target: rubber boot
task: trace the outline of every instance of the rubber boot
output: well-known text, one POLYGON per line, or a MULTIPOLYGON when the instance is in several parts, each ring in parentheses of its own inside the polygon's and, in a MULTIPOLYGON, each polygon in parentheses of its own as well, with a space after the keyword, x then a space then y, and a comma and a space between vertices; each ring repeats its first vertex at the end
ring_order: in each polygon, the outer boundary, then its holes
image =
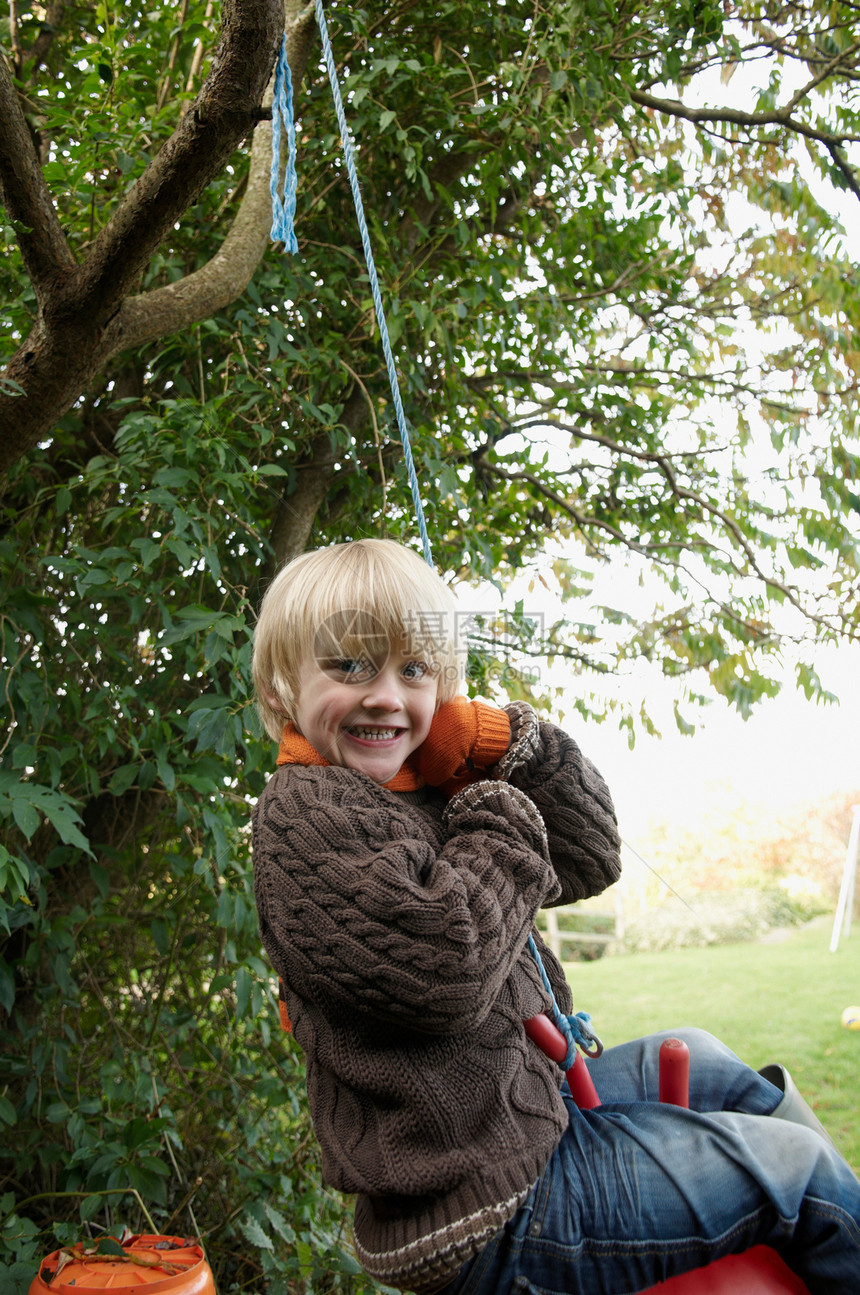
POLYGON ((783 1119, 810 1128, 819 1134, 835 1150, 835 1145, 825 1129, 800 1093, 786 1068, 777 1062, 761 1068, 758 1073, 783 1093, 782 1099, 770 1114, 772 1118, 783 1119))

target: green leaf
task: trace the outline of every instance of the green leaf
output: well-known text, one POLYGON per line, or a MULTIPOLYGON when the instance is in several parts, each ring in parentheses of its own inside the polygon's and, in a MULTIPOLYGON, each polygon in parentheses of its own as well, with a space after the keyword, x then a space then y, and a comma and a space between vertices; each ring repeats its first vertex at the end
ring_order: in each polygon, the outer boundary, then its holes
POLYGON ((363 1271, 353 1255, 352 1255, 341 1247, 337 1251, 340 1270, 350 1276, 357 1276, 363 1271))
POLYGON ((19 795, 12 800, 12 812, 14 820, 25 837, 30 840, 38 829, 41 819, 34 806, 26 801, 23 796, 19 795))
POLYGON ((245 1213, 240 1224, 241 1230, 250 1243, 258 1248, 273 1251, 274 1247, 271 1239, 263 1230, 259 1223, 249 1215, 245 1213))
POLYGON ((103 1197, 96 1195, 91 1195, 84 1198, 81 1202, 79 1208, 79 1212, 82 1223, 91 1222, 103 1207, 103 1197))
POLYGON ((172 792, 176 784, 176 776, 173 768, 164 758, 159 758, 156 763, 158 777, 167 792, 172 792))
POLYGON ((77 826, 80 821, 80 817, 69 802, 61 796, 43 800, 44 813, 64 843, 75 847, 87 853, 92 853, 89 843, 77 826))
POLYGON ((139 765, 135 763, 123 765, 116 769, 109 780, 108 787, 109 792, 115 796, 121 796, 128 790, 138 777, 139 765))
POLYGON ((126 1252, 121 1244, 113 1238, 109 1237, 100 1237, 97 1242, 95 1253, 102 1255, 106 1255, 122 1257, 126 1257, 126 1252))
POLYGON ((102 899, 106 898, 110 891, 110 879, 108 871, 91 859, 88 864, 90 875, 97 888, 102 899))
POLYGON ((296 1237, 295 1229, 289 1224, 284 1216, 272 1207, 270 1203, 264 1200, 262 1203, 266 1215, 275 1230, 282 1239, 288 1244, 294 1244, 296 1237))

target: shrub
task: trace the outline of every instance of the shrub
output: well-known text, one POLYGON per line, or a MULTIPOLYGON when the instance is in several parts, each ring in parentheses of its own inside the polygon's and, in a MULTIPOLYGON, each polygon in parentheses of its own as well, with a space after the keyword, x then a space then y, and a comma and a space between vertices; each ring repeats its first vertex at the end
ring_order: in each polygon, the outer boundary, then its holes
POLYGON ((796 926, 812 916, 809 909, 793 901, 779 888, 764 890, 749 888, 730 893, 708 892, 694 893, 688 904, 672 896, 627 927, 623 948, 629 952, 657 951, 688 946, 702 947, 757 939, 773 928, 796 926))

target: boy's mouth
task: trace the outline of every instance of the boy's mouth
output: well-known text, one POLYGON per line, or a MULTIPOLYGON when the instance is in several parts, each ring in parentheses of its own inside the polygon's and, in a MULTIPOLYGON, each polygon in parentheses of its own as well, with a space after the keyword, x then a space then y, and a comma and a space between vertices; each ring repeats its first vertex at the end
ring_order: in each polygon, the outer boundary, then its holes
POLYGON ((391 740, 397 737, 403 730, 398 727, 369 727, 356 725, 348 727, 347 732, 351 735, 361 740, 374 741, 391 740))

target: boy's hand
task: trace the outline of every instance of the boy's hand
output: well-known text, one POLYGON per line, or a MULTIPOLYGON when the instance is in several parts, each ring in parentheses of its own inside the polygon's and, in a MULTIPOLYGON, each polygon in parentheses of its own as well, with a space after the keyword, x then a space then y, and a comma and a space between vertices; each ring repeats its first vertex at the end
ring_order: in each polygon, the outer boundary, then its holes
POLYGON ((427 784, 439 787, 452 794, 468 781, 474 769, 483 770, 499 761, 507 750, 510 740, 510 722, 505 711, 482 701, 473 701, 459 695, 440 707, 433 720, 427 737, 417 752, 418 769, 427 784), (456 786, 448 787, 450 780, 455 780, 456 786))

